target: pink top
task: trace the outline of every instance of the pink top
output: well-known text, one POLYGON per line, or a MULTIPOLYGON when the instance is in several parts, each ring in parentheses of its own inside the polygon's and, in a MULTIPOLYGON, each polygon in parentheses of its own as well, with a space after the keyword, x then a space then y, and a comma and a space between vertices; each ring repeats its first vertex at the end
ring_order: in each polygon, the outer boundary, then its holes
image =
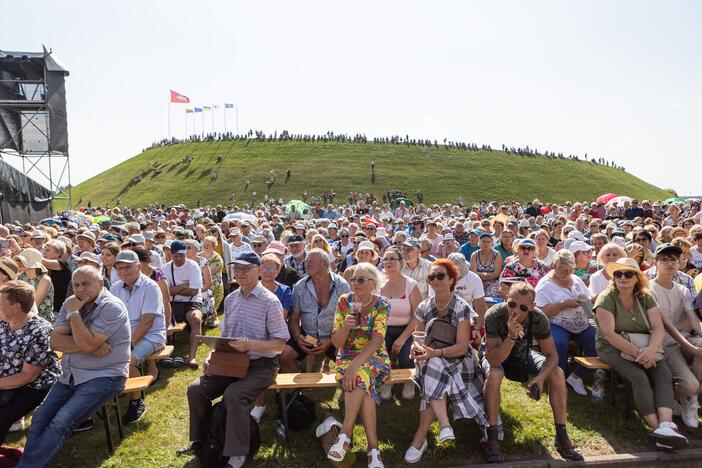
POLYGON ((417 282, 413 279, 405 275, 403 275, 405 282, 405 290, 404 295, 400 298, 387 298, 391 305, 390 311, 387 322, 387 326, 406 326, 410 321, 414 312, 411 307, 410 296, 415 287, 417 287, 417 282))

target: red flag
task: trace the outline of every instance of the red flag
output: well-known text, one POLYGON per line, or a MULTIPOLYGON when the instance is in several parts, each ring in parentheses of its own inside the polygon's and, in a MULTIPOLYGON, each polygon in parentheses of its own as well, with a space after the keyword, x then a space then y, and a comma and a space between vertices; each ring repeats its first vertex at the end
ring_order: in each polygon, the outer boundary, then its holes
POLYGON ((190 103, 190 101, 188 97, 172 90, 170 90, 170 102, 173 103, 190 103))

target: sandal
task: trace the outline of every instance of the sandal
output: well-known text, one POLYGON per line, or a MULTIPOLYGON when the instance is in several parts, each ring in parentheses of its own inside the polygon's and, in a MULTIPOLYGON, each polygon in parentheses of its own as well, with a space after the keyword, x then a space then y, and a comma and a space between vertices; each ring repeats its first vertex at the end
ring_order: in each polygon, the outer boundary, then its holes
POLYGON ((336 443, 332 445, 327 453, 327 457, 331 460, 338 463, 343 461, 345 457, 347 448, 351 443, 351 439, 343 433, 340 433, 336 443))
POLYGON ((367 453, 368 457, 369 457, 368 468, 384 468, 384 464, 380 458, 380 453, 378 449, 372 449, 371 451, 367 453))
POLYGON ((179 368, 184 366, 185 364, 185 362, 183 358, 181 357, 177 357, 173 359, 173 368, 179 368))
POLYGON ((174 366, 174 359, 170 357, 168 357, 158 362, 158 366, 164 368, 173 368, 174 366))
POLYGON ((196 370, 200 367, 198 363, 195 359, 191 359, 193 360, 189 360, 187 364, 192 370, 196 370))

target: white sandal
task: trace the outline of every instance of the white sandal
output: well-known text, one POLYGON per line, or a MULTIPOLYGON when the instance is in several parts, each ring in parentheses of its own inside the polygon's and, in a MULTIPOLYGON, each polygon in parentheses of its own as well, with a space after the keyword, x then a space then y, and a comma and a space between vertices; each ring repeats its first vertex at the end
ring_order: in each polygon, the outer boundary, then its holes
POLYGON ((330 447, 327 453, 327 457, 331 460, 338 463, 344 460, 346 453, 346 449, 344 446, 346 443, 351 444, 351 439, 343 433, 340 433, 337 442, 330 447), (339 456, 332 455, 332 453, 337 453, 339 456))
POLYGON ((372 449, 371 451, 366 454, 370 457, 370 461, 368 464, 368 468, 384 468, 384 466, 383 462, 379 459, 380 453, 378 449, 372 449))

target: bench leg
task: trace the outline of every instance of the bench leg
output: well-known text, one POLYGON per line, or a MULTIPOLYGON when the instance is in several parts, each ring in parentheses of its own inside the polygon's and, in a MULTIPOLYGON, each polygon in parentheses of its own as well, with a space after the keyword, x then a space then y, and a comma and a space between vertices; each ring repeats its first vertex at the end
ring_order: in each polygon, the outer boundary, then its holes
POLYGON ((280 393, 281 404, 282 412, 281 410, 282 416, 282 423, 285 430, 286 436, 289 432, 288 423, 288 413, 287 392, 283 389, 280 393))
POLYGON ((123 427, 119 408, 118 397, 115 397, 114 401, 115 411, 117 419, 118 432, 119 434, 120 440, 121 442, 124 438, 123 427))
POLYGON ((108 451, 111 456, 114 451, 113 441, 112 438, 109 417, 108 406, 110 403, 108 402, 102 407, 101 412, 104 424, 104 428, 105 432, 108 451))
POLYGON ((612 406, 616 406, 616 387, 617 389, 616 380, 616 375, 615 370, 611 369, 607 372, 609 372, 609 385, 610 403, 612 406))

